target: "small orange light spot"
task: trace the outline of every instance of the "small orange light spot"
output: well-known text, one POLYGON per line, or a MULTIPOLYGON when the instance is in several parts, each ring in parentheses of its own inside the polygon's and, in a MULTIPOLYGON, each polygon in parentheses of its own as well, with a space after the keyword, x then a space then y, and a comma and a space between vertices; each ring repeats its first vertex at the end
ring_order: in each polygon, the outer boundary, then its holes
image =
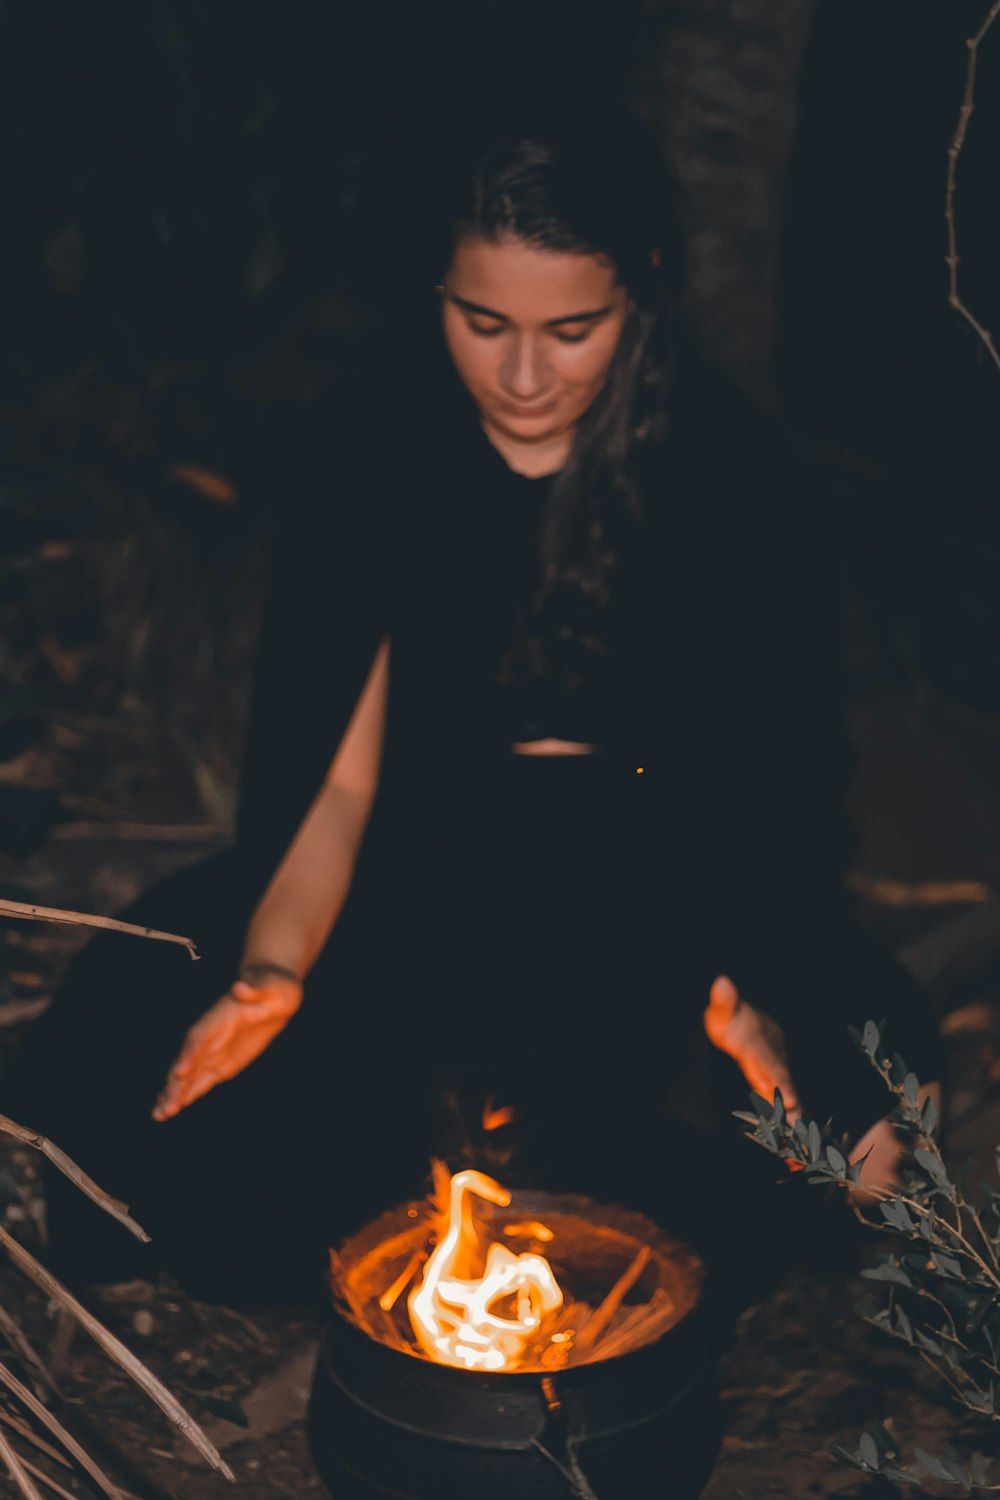
POLYGON ((644 767, 640 766, 635 768, 635 774, 640 775, 644 774, 644 767))
POLYGON ((510 1105, 495 1107, 493 1096, 491 1094, 484 1103, 482 1115, 482 1126, 485 1131, 492 1131, 506 1125, 512 1124, 516 1117, 515 1109, 510 1105))

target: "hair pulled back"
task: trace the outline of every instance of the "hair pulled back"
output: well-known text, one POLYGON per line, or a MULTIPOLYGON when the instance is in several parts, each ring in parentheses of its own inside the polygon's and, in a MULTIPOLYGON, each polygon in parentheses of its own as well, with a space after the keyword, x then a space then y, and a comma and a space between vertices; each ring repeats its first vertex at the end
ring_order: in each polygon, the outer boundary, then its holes
POLYGON ((608 653, 607 611, 620 555, 642 518, 644 502, 640 480, 643 452, 668 434, 676 306, 681 284, 681 252, 672 185, 657 149, 638 119, 622 107, 585 111, 582 106, 559 118, 520 118, 517 128, 494 126, 469 153, 454 180, 451 211, 444 217, 450 242, 438 261, 443 268, 460 236, 477 236, 494 241, 512 237, 541 250, 607 257, 630 298, 627 316, 602 389, 578 423, 568 460, 552 483, 539 535, 540 578, 534 599, 521 613, 515 643, 501 670, 506 679, 553 677, 572 689, 588 671, 588 659, 608 653))

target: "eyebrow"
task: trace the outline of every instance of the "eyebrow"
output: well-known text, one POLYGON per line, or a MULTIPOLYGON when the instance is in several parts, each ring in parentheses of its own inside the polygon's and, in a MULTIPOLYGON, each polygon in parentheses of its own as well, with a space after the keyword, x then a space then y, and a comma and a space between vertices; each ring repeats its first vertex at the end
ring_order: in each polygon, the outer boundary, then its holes
MULTIPOLYGON (((555 327, 565 324, 585 322, 595 322, 610 313, 612 309, 610 304, 601 308, 584 311, 548 320, 545 326, 555 327)), ((450 290, 446 289, 448 299, 467 312, 489 317, 501 322, 508 322, 506 315, 488 307, 465 299, 450 290)))

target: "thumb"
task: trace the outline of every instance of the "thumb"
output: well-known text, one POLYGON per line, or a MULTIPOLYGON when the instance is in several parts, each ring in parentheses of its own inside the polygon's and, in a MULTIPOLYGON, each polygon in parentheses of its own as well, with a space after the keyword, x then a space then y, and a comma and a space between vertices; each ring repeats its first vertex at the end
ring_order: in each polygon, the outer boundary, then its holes
POLYGON ((233 997, 242 1002, 251 1002, 259 998, 261 991, 261 987, 238 978, 230 987, 230 992, 233 997))
POLYGON ((709 994, 709 1011, 713 1022, 722 1025, 732 1020, 740 1003, 740 998, 737 990, 731 979, 725 975, 720 975, 712 983, 709 994))

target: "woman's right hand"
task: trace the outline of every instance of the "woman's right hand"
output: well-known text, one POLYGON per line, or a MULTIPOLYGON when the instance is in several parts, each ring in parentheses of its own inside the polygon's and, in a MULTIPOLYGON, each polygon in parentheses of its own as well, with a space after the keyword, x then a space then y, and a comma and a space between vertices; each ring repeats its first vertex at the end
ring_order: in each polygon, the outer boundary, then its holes
POLYGON ((151 1115, 158 1121, 168 1120, 221 1083, 235 1077, 264 1052, 298 1010, 302 1002, 303 987, 300 981, 273 975, 257 985, 240 979, 189 1029, 151 1115))

